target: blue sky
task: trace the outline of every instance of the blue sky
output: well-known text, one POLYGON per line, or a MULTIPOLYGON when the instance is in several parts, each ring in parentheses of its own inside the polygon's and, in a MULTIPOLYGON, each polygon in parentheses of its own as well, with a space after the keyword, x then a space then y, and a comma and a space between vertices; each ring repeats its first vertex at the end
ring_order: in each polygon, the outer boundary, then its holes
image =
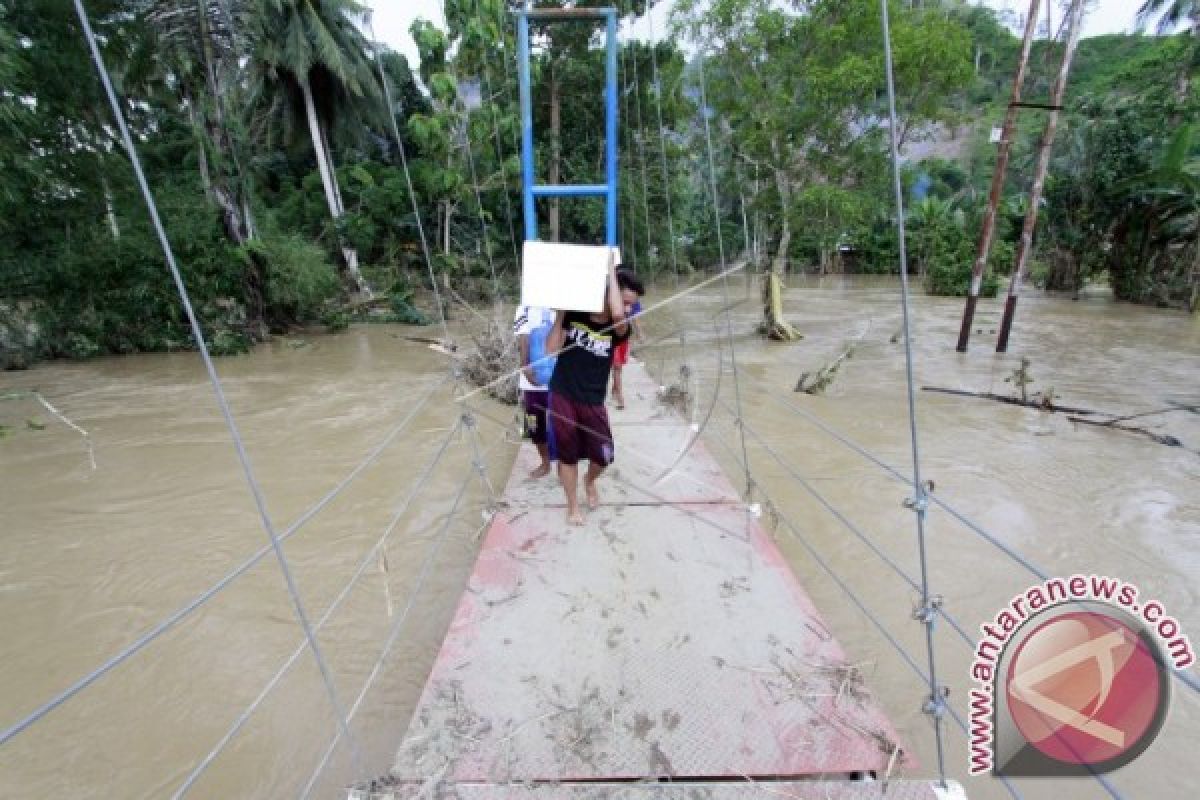
MULTIPOLYGON (((367 0, 367 4, 374 9, 374 25, 379 38, 409 57, 411 63, 416 63, 416 52, 408 31, 413 20, 419 16, 442 24, 441 0, 367 0)), ((1133 28, 1139 0, 1092 0, 1085 24, 1085 36, 1127 31, 1133 28)), ((985 0, 986 4, 998 9, 1023 14, 1028 8, 1029 0, 985 0)), ((669 3, 660 3, 655 12, 656 31, 660 34, 664 30, 669 3)), ((1062 13, 1060 0, 1051 0, 1054 4, 1055 26, 1060 25, 1062 13)), ((644 21, 637 29, 644 38, 647 28, 644 21)))

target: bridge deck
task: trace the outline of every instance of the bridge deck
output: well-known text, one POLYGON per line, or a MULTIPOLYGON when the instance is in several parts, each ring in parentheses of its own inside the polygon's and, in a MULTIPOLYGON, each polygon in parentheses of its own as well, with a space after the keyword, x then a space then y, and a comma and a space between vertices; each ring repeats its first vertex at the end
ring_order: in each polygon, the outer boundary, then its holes
MULTIPOLYGON (((626 373, 628 409, 610 412, 617 444, 617 463, 602 480, 604 502, 581 529, 566 526, 561 491, 552 477, 533 484, 525 476, 536 460, 531 447, 523 448, 439 655, 389 776, 358 797, 411 797, 439 786, 438 796, 543 800, 677 795, 658 783, 650 794, 637 784, 596 782, 661 780, 688 781, 708 798, 742 797, 759 786, 789 786, 789 797, 878 798, 880 785, 845 781, 851 775, 914 766, 856 669, 846 657, 774 544, 687 424, 656 402, 656 387, 641 368, 632 364, 626 373)), ((934 798, 929 784, 893 785, 887 797, 934 798)))

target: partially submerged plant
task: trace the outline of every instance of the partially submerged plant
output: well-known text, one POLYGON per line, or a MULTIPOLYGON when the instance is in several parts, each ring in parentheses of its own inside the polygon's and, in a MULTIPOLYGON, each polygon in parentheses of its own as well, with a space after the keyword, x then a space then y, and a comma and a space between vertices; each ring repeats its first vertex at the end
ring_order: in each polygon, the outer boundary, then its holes
POLYGON ((1004 379, 1004 382, 1013 384, 1014 388, 1019 392, 1020 399, 1022 403, 1029 403, 1027 387, 1034 382, 1034 380, 1029 370, 1031 363, 1027 357, 1022 357, 1019 367, 1015 368, 1011 374, 1004 379))

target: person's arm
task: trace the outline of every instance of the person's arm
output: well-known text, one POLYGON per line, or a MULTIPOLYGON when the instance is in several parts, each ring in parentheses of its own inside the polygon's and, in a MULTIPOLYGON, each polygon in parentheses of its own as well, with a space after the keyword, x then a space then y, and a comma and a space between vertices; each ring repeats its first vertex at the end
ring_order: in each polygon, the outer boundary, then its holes
POLYGON ((533 369, 530 363, 529 342, 529 334, 519 334, 517 337, 519 348, 521 368, 527 380, 532 384, 536 386, 538 383, 535 378, 533 369))
POLYGON ((547 352, 557 354, 563 347, 565 340, 564 320, 567 312, 559 309, 556 313, 555 322, 547 338, 547 352))
POLYGON ((609 267, 608 287, 607 296, 610 315, 614 322, 611 330, 616 336, 623 337, 627 336, 629 332, 629 325, 627 321, 621 291, 617 279, 615 261, 610 254, 609 267))

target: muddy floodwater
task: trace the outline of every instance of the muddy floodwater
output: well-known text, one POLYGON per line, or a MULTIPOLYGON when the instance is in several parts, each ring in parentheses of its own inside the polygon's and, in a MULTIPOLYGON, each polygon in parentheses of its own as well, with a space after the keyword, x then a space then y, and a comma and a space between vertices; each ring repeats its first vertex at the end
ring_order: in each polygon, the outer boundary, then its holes
MULTIPOLYGON (((387 770, 474 560, 489 498, 479 471, 502 487, 517 450, 512 409, 473 396, 467 426, 447 375, 448 357, 406 336, 437 336, 437 330, 364 325, 336 335, 294 335, 217 363, 272 525, 286 539, 282 547, 357 746, 337 745, 326 769, 312 777, 338 730, 328 692, 305 640, 278 561, 271 551, 149 643, 0 747, 0 797, 153 798, 173 796, 210 753, 217 753, 191 786, 193 798, 290 797, 337 797, 345 783, 387 770), (366 460, 370 462, 314 515, 306 513, 366 460), (257 706, 219 752, 216 748, 251 703, 257 706)), ((137 641, 267 546, 268 538, 198 356, 185 352, 49 364, 0 377, 0 728, 16 724, 137 641), (35 390, 89 435, 95 468, 83 437, 50 414, 30 392, 35 390)), ((1171 410, 1126 422, 1182 442, 1173 448, 1142 435, 1075 423, 1066 416, 951 394, 918 393, 922 471, 938 497, 1053 576, 1095 572, 1135 583, 1145 599, 1155 598, 1200 646, 1200 411, 1200 356, 1200 316, 1115 304, 1101 291, 1080 298, 1023 297, 1008 355, 993 354, 999 303, 982 302, 970 354, 954 352, 961 301, 917 295, 913 309, 917 385, 1012 395, 1011 372, 1027 357, 1031 393, 1051 391, 1059 403, 1125 415, 1171 410)), ((725 288, 716 283, 650 312, 639 356, 664 385, 676 384, 686 363, 693 420, 737 484, 745 485, 739 406, 756 503, 828 624, 896 724, 923 777, 937 774, 932 722, 919 711, 929 689, 809 552, 806 541, 923 670, 926 662, 923 628, 912 620, 915 590, 847 527, 849 522, 910 577, 919 576, 914 516, 902 506, 911 489, 813 424, 814 417, 907 475, 911 468, 898 288, 895 281, 835 278, 793 282, 786 311, 806 338, 795 344, 765 343, 753 334, 759 303, 739 277, 725 288), (848 350, 830 386, 818 397, 792 391, 799 379, 848 350), (732 371, 721 310, 730 306, 737 370, 732 371)), ((931 589, 970 635, 1038 578, 936 506, 927 523, 931 589)), ((1152 748, 1108 779, 1126 799, 1200 797, 1195 755, 1200 735, 1200 695, 1175 681, 1167 721, 1152 748)), ((937 669, 952 706, 965 716, 971 651, 952 628, 936 628, 937 669)), ((967 740, 950 719, 945 720, 947 774, 963 781, 971 799, 1010 796, 993 778, 967 778, 967 740)), ((1093 780, 1020 781, 1022 797, 1060 800, 1110 796, 1093 780)), ((674 286, 655 289, 646 306, 671 298, 674 286)), ((450 324, 460 337, 472 322, 465 314, 450 324)))

